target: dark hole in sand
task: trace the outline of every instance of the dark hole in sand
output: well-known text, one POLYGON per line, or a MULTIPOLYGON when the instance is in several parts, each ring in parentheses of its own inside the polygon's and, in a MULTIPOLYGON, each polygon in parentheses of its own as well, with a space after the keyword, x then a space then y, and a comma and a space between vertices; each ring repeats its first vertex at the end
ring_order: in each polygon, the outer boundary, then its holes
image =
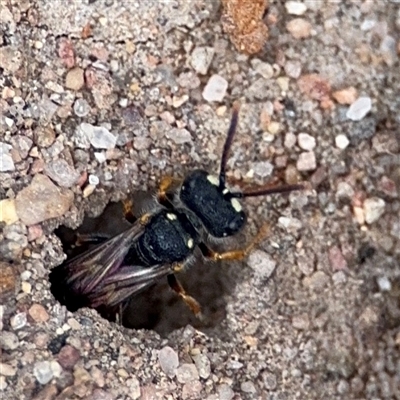
MULTIPOLYGON (((240 263, 226 262, 214 263, 198 258, 192 266, 177 275, 187 293, 194 297, 201 305, 204 319, 201 321, 195 317, 181 299, 169 288, 166 278, 156 282, 151 287, 130 299, 122 315, 122 322, 125 327, 133 329, 151 329, 164 336, 176 329, 189 325, 213 335, 214 328, 218 327, 225 317, 226 297, 234 289, 236 281, 242 267, 240 263)), ((77 232, 81 234, 95 233, 112 237, 127 229, 130 225, 122 216, 122 203, 110 203, 99 217, 93 218, 86 217, 80 227, 75 231, 63 226, 59 227, 55 232, 62 242, 64 251, 69 259, 83 252, 93 245, 87 246, 74 247, 77 232)), ((150 194, 139 192, 132 197, 135 206, 134 212, 138 214, 144 209, 148 212, 150 194)), ((115 314, 110 316, 102 316, 113 321, 115 314)), ((223 248, 232 247, 228 243, 223 248)), ((52 293, 57 298, 60 293, 52 293)), ((67 303, 66 307, 72 311, 67 303)))

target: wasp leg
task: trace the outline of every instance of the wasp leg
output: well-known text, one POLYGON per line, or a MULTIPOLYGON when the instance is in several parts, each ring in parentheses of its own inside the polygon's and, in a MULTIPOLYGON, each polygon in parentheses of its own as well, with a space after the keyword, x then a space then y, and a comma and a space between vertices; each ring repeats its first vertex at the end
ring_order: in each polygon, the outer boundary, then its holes
POLYGON ((211 249, 206 245, 204 243, 200 243, 199 247, 205 257, 216 261, 219 260, 241 260, 245 258, 254 248, 257 245, 267 236, 269 229, 269 225, 265 224, 251 242, 246 248, 222 252, 223 253, 216 252, 211 249))
POLYGON ((134 215, 133 212, 133 203, 131 199, 127 199, 122 202, 123 206, 123 211, 125 219, 129 222, 133 224, 137 219, 134 215))
POLYGON ((166 205, 170 204, 170 201, 168 197, 168 191, 172 186, 177 185, 181 183, 181 179, 178 179, 170 176, 166 176, 161 179, 161 180, 157 194, 158 201, 163 205, 168 204, 166 205))
POLYGON ((167 276, 169 286, 170 286, 173 291, 177 293, 191 310, 197 318, 202 319, 201 308, 200 304, 192 297, 186 293, 185 289, 183 287, 178 280, 174 274, 171 274, 167 276))
POLYGON ((124 306, 122 303, 118 305, 118 310, 116 311, 115 318, 115 323, 120 326, 123 326, 123 318, 124 306))
POLYGON ((139 219, 139 223, 144 226, 148 224, 151 218, 152 214, 150 213, 146 213, 142 215, 139 219))

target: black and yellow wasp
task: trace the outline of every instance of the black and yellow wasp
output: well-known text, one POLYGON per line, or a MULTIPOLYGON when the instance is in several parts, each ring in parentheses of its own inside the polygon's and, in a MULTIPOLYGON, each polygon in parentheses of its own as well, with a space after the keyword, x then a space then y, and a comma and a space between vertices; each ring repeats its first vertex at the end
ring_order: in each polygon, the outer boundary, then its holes
MULTIPOLYGON (((256 244, 264 238, 267 232, 266 226, 262 229, 249 245, 242 249, 223 252, 217 252, 208 247, 209 238, 224 238, 237 234, 246 223, 246 215, 239 200, 246 197, 283 193, 303 189, 301 184, 277 186, 268 185, 250 190, 238 191, 231 191, 226 184, 226 165, 238 122, 239 105, 235 102, 231 121, 224 147, 218 177, 200 169, 192 171, 182 180, 167 177, 162 180, 157 193, 158 210, 143 215, 132 223, 127 230, 111 238, 98 238, 94 235, 85 239, 100 242, 92 248, 54 268, 50 273, 51 290, 54 296, 72 311, 82 307, 114 310, 126 304, 130 297, 144 290, 160 279, 166 277, 170 286, 185 302, 196 316, 201 316, 201 307, 195 299, 186 293, 176 276, 199 250, 205 259, 218 260, 237 260, 245 258, 256 244)), ((127 219, 131 212, 128 201, 125 205, 125 214, 127 219)))

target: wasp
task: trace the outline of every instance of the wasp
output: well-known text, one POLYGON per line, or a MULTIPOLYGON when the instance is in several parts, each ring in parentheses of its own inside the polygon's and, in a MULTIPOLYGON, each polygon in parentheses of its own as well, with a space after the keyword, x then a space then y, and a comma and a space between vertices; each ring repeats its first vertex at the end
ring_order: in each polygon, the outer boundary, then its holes
POLYGON ((270 184, 247 190, 231 190, 226 181, 226 166, 238 123, 239 103, 235 103, 221 158, 219 174, 215 175, 201 169, 191 171, 181 180, 171 177, 164 177, 161 181, 156 195, 158 207, 154 211, 145 213, 135 220, 132 215, 132 205, 128 200, 124 205, 124 217, 132 223, 121 233, 109 238, 87 235, 79 240, 96 243, 93 247, 55 267, 50 273, 51 292, 64 305, 72 311, 82 307, 90 307, 99 311, 123 309, 130 298, 151 286, 159 279, 166 278, 170 287, 188 306, 197 317, 201 318, 201 308, 199 303, 185 291, 177 276, 199 253, 207 260, 240 260, 246 257, 258 243, 264 239, 268 231, 268 225, 264 225, 248 245, 242 248, 221 252, 214 251, 209 244, 214 239, 226 238, 237 234, 246 225, 246 215, 239 200, 249 197, 264 196, 279 193, 286 193, 304 188, 303 184, 283 185, 279 186, 270 184))

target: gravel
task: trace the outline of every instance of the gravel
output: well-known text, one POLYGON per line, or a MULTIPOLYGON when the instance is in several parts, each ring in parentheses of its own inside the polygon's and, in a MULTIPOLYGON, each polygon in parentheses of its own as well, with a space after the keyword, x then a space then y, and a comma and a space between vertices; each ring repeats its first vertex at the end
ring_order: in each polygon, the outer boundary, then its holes
POLYGON ((12 157, 10 153, 12 146, 6 143, 0 142, 0 172, 14 171, 15 170, 15 166, 12 157))
POLYGON ((29 186, 28 186, 19 192, 16 198, 16 213, 23 223, 27 225, 33 225, 51 218, 59 217, 65 214, 69 209, 73 201, 74 197, 72 192, 66 189, 64 190, 59 188, 47 177, 41 174, 36 174, 33 178, 29 186))
POLYGON ((226 94, 228 86, 228 81, 220 75, 212 75, 209 79, 203 91, 202 95, 204 99, 209 102, 219 102, 223 100, 226 94))
POLYGON ((179 359, 178 355, 171 347, 167 346, 160 350, 158 357, 161 368, 166 375, 172 378, 176 375, 177 369, 179 365, 179 359))
POLYGON ((372 107, 372 103, 371 98, 367 97, 359 97, 355 102, 351 104, 351 105, 347 111, 346 116, 349 119, 353 121, 359 121, 363 119, 370 111, 372 107))

